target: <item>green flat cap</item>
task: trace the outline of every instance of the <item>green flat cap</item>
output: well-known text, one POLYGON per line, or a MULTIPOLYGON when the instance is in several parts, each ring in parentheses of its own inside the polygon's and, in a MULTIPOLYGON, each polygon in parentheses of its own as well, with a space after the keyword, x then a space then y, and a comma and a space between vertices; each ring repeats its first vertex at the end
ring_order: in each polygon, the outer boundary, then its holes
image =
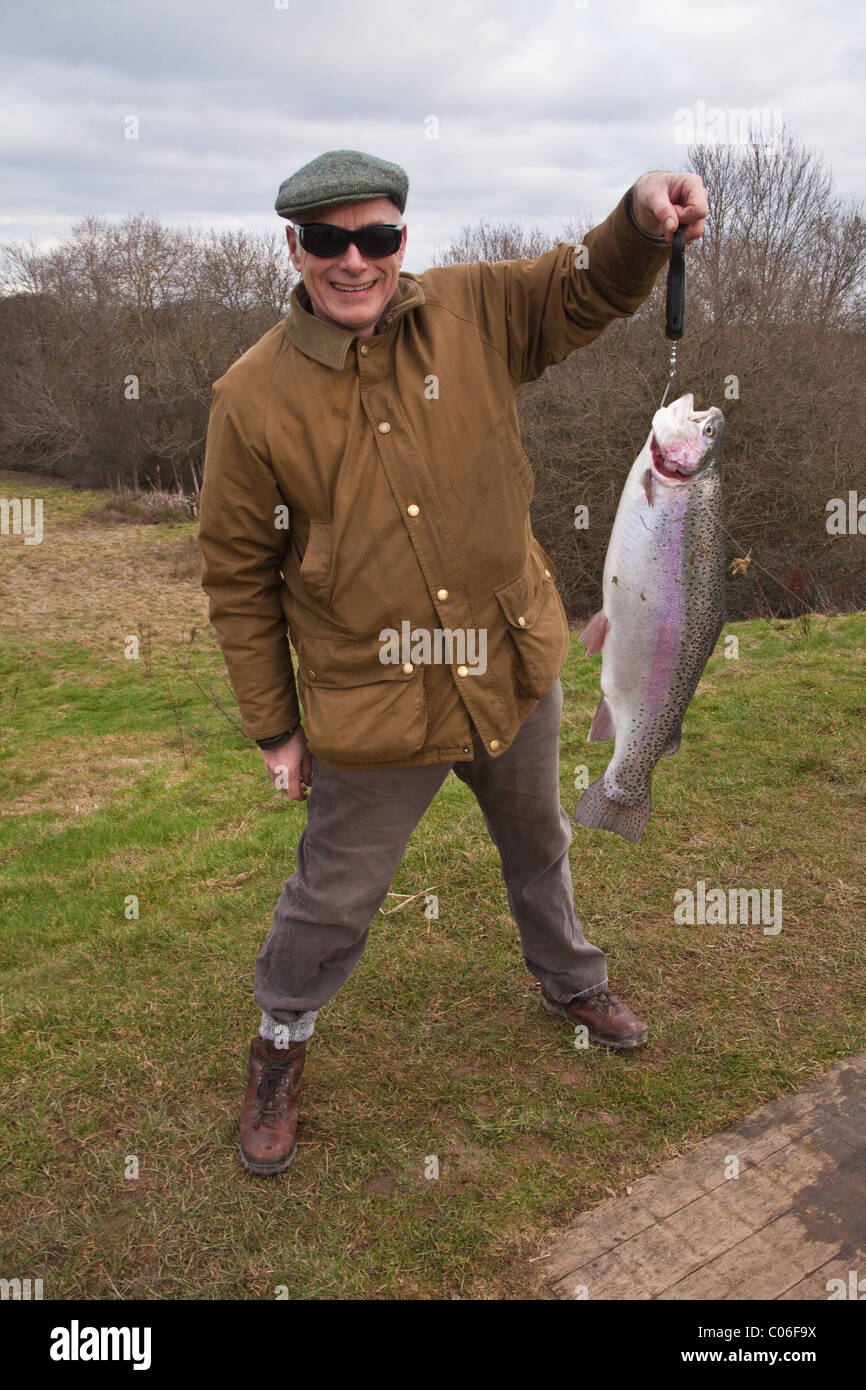
POLYGON ((279 215, 288 219, 317 208, 349 201, 388 197, 396 204, 402 214, 405 208, 408 191, 408 176, 400 166, 355 150, 337 150, 324 153, 305 165, 281 184, 274 206, 279 215))

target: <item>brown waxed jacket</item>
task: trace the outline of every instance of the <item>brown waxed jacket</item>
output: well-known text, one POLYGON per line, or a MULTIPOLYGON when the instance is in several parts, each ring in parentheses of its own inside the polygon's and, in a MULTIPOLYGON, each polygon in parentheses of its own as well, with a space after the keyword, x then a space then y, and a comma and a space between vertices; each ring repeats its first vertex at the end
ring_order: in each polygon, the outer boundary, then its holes
POLYGON ((378 334, 362 339, 303 310, 297 285, 288 316, 241 356, 214 385, 200 511, 203 587, 246 730, 252 738, 270 739, 300 723, 299 697, 310 749, 322 762, 336 768, 385 768, 472 758, 471 720, 494 757, 508 749, 523 721, 559 676, 568 651, 568 629, 552 563, 532 534, 529 510, 535 480, 520 442, 515 397, 516 389, 597 336, 614 317, 632 314, 649 293, 670 248, 637 228, 630 214, 630 191, 585 241, 589 264, 579 269, 574 246, 564 243, 536 259, 454 265, 401 276, 378 334), (399 661, 382 662, 385 629, 402 635, 399 661), (439 645, 407 651, 404 640, 439 630, 439 645), (461 631, 476 659, 458 664, 461 631), (287 629, 299 661, 295 679, 287 629), (486 640, 486 665, 477 657, 486 640))

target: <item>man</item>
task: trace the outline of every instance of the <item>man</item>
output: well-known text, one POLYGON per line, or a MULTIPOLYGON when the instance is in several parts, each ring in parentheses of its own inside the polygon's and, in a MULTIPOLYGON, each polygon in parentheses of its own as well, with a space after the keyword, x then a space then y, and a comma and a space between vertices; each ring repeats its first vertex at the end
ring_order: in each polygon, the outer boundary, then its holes
POLYGON ((288 316, 234 363, 214 387, 201 506, 203 586, 247 732, 257 740, 273 783, 307 805, 307 825, 256 967, 255 995, 263 1020, 249 1053, 249 1077, 240 1123, 239 1159, 253 1174, 281 1173, 294 1158, 302 1070, 317 1011, 349 978, 414 828, 451 768, 475 793, 496 846, 527 966, 541 985, 541 1005, 612 1049, 632 1049, 646 1043, 648 1027, 609 991, 603 951, 585 941, 574 905, 568 854, 572 826, 559 801, 558 741, 568 629, 552 563, 533 536, 528 515, 534 479, 520 442, 514 392, 643 302, 663 264, 679 221, 692 241, 702 233, 708 203, 697 176, 656 172, 641 177, 580 250, 564 243, 537 259, 443 267, 419 275, 402 273, 408 179, 398 165, 345 149, 320 156, 282 183, 275 207, 286 220, 290 256, 300 275, 288 316), (286 630, 298 656, 297 687, 286 630))

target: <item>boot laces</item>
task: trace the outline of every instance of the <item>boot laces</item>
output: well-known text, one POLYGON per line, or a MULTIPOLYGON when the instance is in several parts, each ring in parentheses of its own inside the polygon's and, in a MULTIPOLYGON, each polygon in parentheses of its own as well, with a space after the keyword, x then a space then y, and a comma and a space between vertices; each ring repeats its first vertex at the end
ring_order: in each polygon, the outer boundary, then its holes
POLYGON ((284 1098, 281 1094, 292 1079, 292 1063, 296 1055, 293 1049, 285 1059, 277 1060, 266 1059, 262 1063, 262 1069, 258 1084, 256 1096, 256 1110, 253 1120, 253 1127, 258 1129, 265 1118, 280 1118, 279 1101, 284 1098))
POLYGON ((617 1002, 615 998, 608 989, 605 989, 590 997, 587 1002, 593 1009, 599 1012, 606 1012, 611 1008, 615 1007, 617 1002))

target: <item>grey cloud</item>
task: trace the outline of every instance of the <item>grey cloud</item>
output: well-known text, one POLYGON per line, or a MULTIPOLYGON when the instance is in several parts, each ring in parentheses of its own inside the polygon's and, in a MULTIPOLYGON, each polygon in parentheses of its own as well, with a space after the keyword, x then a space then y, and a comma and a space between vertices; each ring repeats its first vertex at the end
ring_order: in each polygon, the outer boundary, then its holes
POLYGON ((38 5, 0 16, 5 117, 0 128, 4 212, 0 236, 62 236, 73 220, 91 210, 114 218, 139 209, 178 222, 282 228, 271 207, 280 180, 323 149, 351 145, 395 159, 409 170, 409 269, 422 269, 435 247, 449 240, 464 222, 503 217, 551 227, 588 208, 600 219, 639 172, 652 167, 682 167, 686 150, 674 140, 674 112, 695 105, 782 107, 788 126, 831 159, 842 191, 861 192, 866 182, 859 130, 852 114, 862 105, 862 44, 852 42, 860 10, 849 0, 821 10, 821 44, 815 43, 815 10, 809 0, 701 5, 674 0, 648 6, 638 0, 591 0, 584 11, 568 0, 520 2, 338 0, 323 8, 290 0, 288 10, 248 0, 166 0, 117 5, 115 0, 80 0, 76 5, 38 5), (123 140, 123 118, 132 113, 142 122, 139 141, 123 140), (439 140, 425 140, 424 119, 439 119, 439 140))

